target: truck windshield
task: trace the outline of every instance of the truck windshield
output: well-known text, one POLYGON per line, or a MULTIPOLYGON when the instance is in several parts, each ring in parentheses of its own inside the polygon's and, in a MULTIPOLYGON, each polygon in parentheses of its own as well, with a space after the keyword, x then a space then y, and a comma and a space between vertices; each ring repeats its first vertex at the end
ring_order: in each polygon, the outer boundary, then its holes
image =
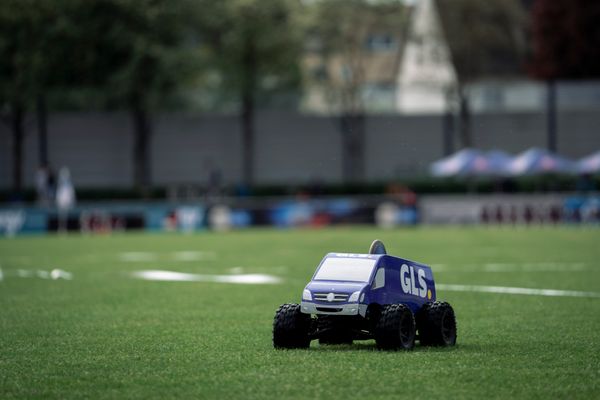
POLYGON ((313 280, 333 280, 357 282, 368 282, 377 260, 368 258, 345 258, 329 257, 322 263, 313 280))

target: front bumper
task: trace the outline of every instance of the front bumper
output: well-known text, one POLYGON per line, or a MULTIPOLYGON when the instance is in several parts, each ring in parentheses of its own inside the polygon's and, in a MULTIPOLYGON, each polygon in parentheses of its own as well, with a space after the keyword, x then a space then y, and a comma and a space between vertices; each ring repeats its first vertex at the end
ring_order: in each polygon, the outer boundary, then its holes
POLYGON ((360 306, 362 306, 357 303, 333 304, 323 304, 310 302, 306 301, 301 301, 301 312, 308 314, 333 315, 358 315, 360 306))

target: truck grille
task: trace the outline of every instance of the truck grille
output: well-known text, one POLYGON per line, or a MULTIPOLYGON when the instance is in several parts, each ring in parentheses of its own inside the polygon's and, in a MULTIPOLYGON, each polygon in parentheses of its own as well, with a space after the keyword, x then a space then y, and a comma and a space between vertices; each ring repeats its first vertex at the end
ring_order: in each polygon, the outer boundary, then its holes
MULTIPOLYGON (((348 299, 349 295, 346 293, 334 293, 334 297, 332 301, 333 302, 346 302, 348 299)), ((314 299, 317 301, 325 302, 329 302, 327 298, 329 294, 330 293, 314 293, 314 299)))

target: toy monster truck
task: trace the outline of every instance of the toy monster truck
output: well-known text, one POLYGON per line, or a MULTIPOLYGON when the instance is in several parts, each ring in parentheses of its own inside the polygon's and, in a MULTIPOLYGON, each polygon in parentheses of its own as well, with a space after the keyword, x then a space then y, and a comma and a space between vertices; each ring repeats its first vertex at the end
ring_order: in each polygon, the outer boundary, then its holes
POLYGON ((457 336, 455 315, 451 306, 445 302, 436 301, 435 286, 431 269, 425 265, 397 257, 387 255, 383 243, 375 239, 368 254, 329 253, 323 258, 311 280, 303 291, 301 304, 282 304, 276 312, 273 325, 273 343, 275 348, 308 348, 311 340, 318 339, 320 344, 351 344, 354 340, 375 339, 378 348, 393 350, 414 348, 416 338, 421 345, 440 346, 455 346, 457 336))

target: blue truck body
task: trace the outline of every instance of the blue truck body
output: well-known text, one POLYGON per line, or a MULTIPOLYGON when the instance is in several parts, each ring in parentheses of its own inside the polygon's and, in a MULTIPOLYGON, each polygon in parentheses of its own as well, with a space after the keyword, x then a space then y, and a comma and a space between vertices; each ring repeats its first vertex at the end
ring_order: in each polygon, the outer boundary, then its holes
POLYGON ((388 255, 382 242, 376 239, 370 246, 368 254, 340 253, 329 253, 320 262, 311 280, 304 288, 301 303, 283 303, 276 311, 273 324, 273 344, 275 348, 309 348, 311 340, 318 339, 320 345, 351 344, 355 340, 367 340, 374 339, 377 347, 383 350, 409 350, 413 348, 417 339, 424 346, 455 346, 457 337, 456 318, 452 307, 449 303, 436 300, 436 289, 431 268, 415 261, 388 255))
POLYGON ((414 314, 426 303, 436 301, 435 285, 431 268, 424 264, 393 256, 382 254, 365 254, 329 253, 323 258, 311 280, 305 287, 301 304, 301 312, 308 314, 337 315, 358 315, 365 316, 368 306, 372 304, 384 305, 389 304, 406 304, 414 314), (323 268, 331 268, 330 274, 323 274, 323 268))

